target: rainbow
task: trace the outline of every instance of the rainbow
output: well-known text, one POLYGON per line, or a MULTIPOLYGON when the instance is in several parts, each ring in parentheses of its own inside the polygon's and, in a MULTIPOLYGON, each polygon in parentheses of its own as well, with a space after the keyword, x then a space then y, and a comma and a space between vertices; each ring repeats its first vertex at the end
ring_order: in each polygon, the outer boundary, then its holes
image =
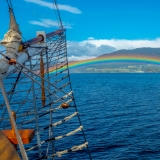
MULTIPOLYGON (((86 66, 94 64, 106 63, 113 62, 140 62, 154 64, 160 65, 160 57, 143 55, 136 55, 132 54, 122 55, 123 54, 119 55, 112 55, 111 54, 101 57, 93 59, 91 59, 80 61, 69 62, 69 67, 70 69, 80 67, 86 66)), ((67 67, 64 67, 59 70, 63 70, 67 67)), ((53 71, 49 72, 51 73, 55 72, 53 71)))

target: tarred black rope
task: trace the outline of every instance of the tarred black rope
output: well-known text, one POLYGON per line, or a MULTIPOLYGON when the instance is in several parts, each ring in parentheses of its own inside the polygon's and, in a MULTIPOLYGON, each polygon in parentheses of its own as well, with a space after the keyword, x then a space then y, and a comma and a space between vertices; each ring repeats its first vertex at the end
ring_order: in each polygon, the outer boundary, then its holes
MULTIPOLYGON (((66 54, 67 64, 67 68, 70 68, 69 67, 68 61, 67 50, 67 43, 65 40, 66 50, 66 54)), ((92 160, 92 158, 90 150, 88 145, 87 144, 87 149, 90 160, 92 160)), ((85 142, 87 142, 85 134, 83 128, 82 131, 83 137, 85 142)), ((78 111, 75 100, 74 98, 73 101, 75 108, 76 112, 78 112, 78 111)), ((79 121, 80 127, 82 125, 79 114, 77 116, 79 121)), ((68 73, 69 77, 68 75, 69 81, 71 81, 70 78, 70 74, 69 69, 68 69, 68 73)), ((70 82, 70 87, 72 92, 72 86, 70 82)), ((74 96, 73 91, 72 93, 73 98, 74 96)))
POLYGON ((11 0, 6 0, 7 4, 8 4, 9 12, 13 11, 12 12, 15 20, 16 21, 15 15, 13 9, 11 0))
POLYGON ((6 0, 7 4, 8 4, 8 8, 11 9, 11 7, 8 0, 6 0))
POLYGON ((60 14, 57 2, 57 0, 53 0, 53 4, 54 2, 57 10, 57 14, 59 19, 60 24, 63 30, 63 26, 60 14))
MULTIPOLYGON (((14 93, 15 88, 18 82, 21 75, 21 71, 20 71, 15 82, 11 91, 11 93, 14 93)), ((23 69, 22 67, 21 70, 23 69)))
POLYGON ((13 10, 12 4, 11 0, 9 0, 11 9, 13 10))

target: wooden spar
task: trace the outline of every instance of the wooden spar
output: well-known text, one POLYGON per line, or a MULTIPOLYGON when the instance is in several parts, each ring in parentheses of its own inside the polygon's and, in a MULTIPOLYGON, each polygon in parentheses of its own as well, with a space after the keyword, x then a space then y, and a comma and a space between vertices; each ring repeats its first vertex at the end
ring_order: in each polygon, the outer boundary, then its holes
POLYGON ((42 105, 45 106, 45 99, 46 101, 45 93, 44 82, 44 64, 42 55, 41 54, 40 66, 40 70, 41 76, 43 79, 41 79, 42 89, 42 96, 41 97, 42 101, 42 105))
MULTIPOLYGON (((27 41, 26 43, 30 45, 43 41, 43 36, 39 36, 37 37, 27 41)), ((57 30, 57 31, 46 34, 46 38, 52 37, 52 36, 61 34, 62 33, 66 30, 62 29, 61 30, 57 30)))
MULTIPOLYGON (((18 51, 20 51, 20 52, 27 48, 29 46, 35 44, 39 42, 43 42, 44 40, 44 39, 43 35, 38 35, 37 37, 29 40, 24 43, 25 42, 22 42, 20 43, 18 51)), ((54 32, 49 32, 51 33, 46 34, 46 38, 49 38, 55 35, 59 35, 63 33, 65 30, 63 29, 59 30, 58 30, 54 32)))
POLYGON ((49 38, 55 35, 59 35, 63 33, 65 30, 63 29, 59 30, 58 30, 54 32, 49 32, 51 33, 46 34, 46 38, 49 38))

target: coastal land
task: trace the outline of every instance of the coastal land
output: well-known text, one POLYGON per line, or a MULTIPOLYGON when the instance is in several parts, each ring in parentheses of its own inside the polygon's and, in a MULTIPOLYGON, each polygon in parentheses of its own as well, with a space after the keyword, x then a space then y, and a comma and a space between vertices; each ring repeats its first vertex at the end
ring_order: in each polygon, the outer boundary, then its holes
MULTIPOLYGON (((83 64, 84 62, 84 65, 80 65, 76 67, 71 67, 70 70, 71 73, 160 73, 160 48, 136 48, 138 49, 126 50, 119 50, 112 53, 107 54, 103 54, 95 59, 89 60, 90 61, 96 62, 91 64, 84 61, 81 61, 76 64, 80 63, 83 64), (101 60, 100 63, 96 63, 98 60, 99 59, 101 60), (125 59, 126 57, 130 57, 126 60, 125 59), (106 61, 101 61, 104 59, 106 59, 106 61)), ((72 63, 71 61, 70 64, 72 63)))

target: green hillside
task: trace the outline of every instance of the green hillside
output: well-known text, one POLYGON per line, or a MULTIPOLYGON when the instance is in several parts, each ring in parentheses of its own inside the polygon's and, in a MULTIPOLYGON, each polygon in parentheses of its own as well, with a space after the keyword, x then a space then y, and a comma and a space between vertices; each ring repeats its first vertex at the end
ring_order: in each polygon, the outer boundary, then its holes
MULTIPOLYGON (((160 65, 153 64, 149 63, 141 62, 106 62, 108 63, 103 63, 86 66, 81 67, 77 68, 71 69, 71 73, 160 73, 160 65)), ((139 55, 159 57, 160 59, 160 48, 136 48, 138 49, 128 50, 119 50, 109 54, 103 54, 97 58, 101 57, 101 58, 106 56, 107 55, 128 55, 130 54, 139 55)))

